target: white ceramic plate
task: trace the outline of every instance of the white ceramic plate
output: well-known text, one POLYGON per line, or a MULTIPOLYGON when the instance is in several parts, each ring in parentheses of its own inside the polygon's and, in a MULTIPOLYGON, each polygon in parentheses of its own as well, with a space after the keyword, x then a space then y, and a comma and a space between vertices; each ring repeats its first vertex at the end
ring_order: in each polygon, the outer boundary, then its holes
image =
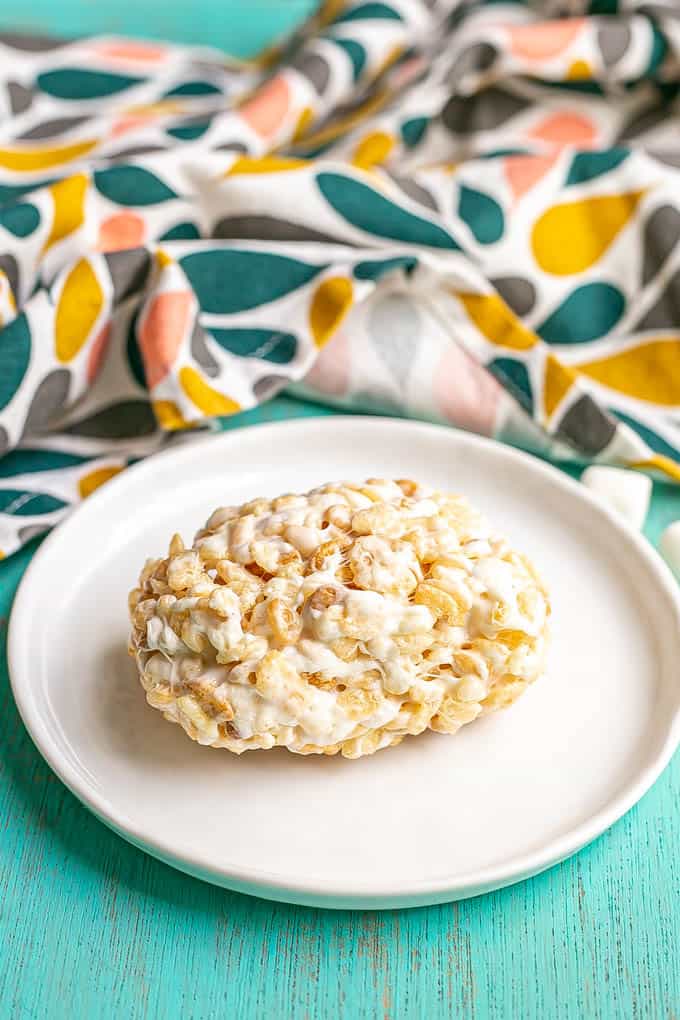
POLYGON ((385 419, 335 417, 253 427, 189 444, 135 466, 89 499, 41 546, 20 586, 11 620, 9 654, 13 689, 22 717, 36 744, 56 773, 91 810, 128 840, 181 869, 225 886, 277 899, 330 906, 391 907, 464 898, 535 874, 574 852, 611 825, 642 796, 666 765, 680 738, 680 611, 675 582, 655 552, 600 505, 583 487, 535 459, 487 440, 431 425, 385 419), (407 476, 466 495, 536 561, 552 591, 554 634, 548 674, 511 709, 474 723, 453 737, 430 733, 358 761, 295 756, 283 750, 250 752, 240 756, 198 746, 147 705, 127 653, 127 595, 146 556, 163 554, 174 529, 190 537, 215 506, 287 491, 303 491, 328 479, 407 476))

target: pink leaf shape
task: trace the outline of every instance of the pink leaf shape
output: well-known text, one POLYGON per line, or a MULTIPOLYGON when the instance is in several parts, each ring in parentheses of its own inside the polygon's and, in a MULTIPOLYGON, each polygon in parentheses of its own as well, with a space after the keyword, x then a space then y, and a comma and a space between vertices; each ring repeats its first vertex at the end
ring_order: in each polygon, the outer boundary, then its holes
POLYGON ((580 147, 591 147, 597 139, 597 128, 589 118, 579 113, 566 111, 549 115, 540 122, 529 131, 529 137, 549 143, 559 148, 569 145, 576 145, 580 147))
POLYGON ((109 137, 114 138, 120 136, 145 125, 149 123, 150 117, 143 115, 131 115, 123 117, 112 125, 109 133, 109 137))
POLYGON ((166 59, 169 52, 167 48, 159 45, 138 41, 121 39, 115 41, 96 43, 92 44, 91 48, 98 55, 106 58, 126 60, 147 63, 157 63, 166 59))
POLYGON ((440 414, 457 426, 488 436, 494 433, 501 392, 501 387, 492 376, 453 342, 442 357, 435 372, 433 382, 433 395, 436 407, 440 414))
POLYGON ((304 380, 305 385, 326 395, 340 397, 348 395, 350 370, 350 349, 348 337, 343 331, 339 331, 332 338, 321 350, 304 380))
POLYGON ((91 345, 88 357, 86 369, 87 379, 89 383, 93 382, 98 374, 107 351, 111 332, 111 324, 109 321, 101 330, 91 345))
POLYGON ((290 86, 284 77, 279 75, 268 82, 251 98, 240 108, 240 114, 253 130, 263 137, 267 138, 273 135, 282 123, 289 108, 290 100, 290 86))
POLYGON ((504 173, 515 198, 520 198, 548 173, 556 161, 556 155, 547 156, 517 155, 504 158, 504 173))
POLYGON ((507 28, 510 39, 510 48, 516 56, 533 61, 540 61, 556 56, 566 49, 580 33, 586 23, 586 18, 576 18, 544 22, 507 28))
POLYGON ((148 386, 152 389, 165 378, 175 361, 190 324, 195 300, 194 295, 189 291, 163 292, 153 298, 141 324, 139 335, 139 342, 148 386))
POLYGON ((111 252, 140 246, 144 243, 146 230, 145 223, 141 217, 128 211, 110 216, 100 224, 97 250, 105 252, 111 252))

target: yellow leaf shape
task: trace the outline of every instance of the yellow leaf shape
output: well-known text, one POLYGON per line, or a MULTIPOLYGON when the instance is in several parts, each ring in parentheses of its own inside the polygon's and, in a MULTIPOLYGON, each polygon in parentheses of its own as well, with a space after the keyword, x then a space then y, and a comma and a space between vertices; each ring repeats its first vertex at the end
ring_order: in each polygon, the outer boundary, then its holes
POLYGON ((313 297, 310 309, 310 326, 316 347, 323 347, 338 327, 352 305, 353 290, 351 281, 345 277, 333 277, 325 280, 317 289, 313 297))
POLYGON ((70 271, 63 287, 57 307, 55 325, 55 344, 57 358, 63 363, 70 361, 76 356, 86 341, 101 312, 104 302, 104 296, 98 280, 92 267, 87 259, 81 259, 70 271))
POLYGON ((175 402, 168 400, 160 400, 152 402, 152 408, 156 418, 161 427, 166 430, 175 430, 193 427, 192 423, 188 421, 184 418, 175 402))
POLYGON ((537 336, 524 326, 507 305, 498 295, 488 295, 469 293, 456 293, 471 320, 488 341, 498 346, 516 350, 528 350, 537 343, 537 336))
POLYGON ((320 25, 326 25, 335 19, 345 6, 346 0, 322 0, 316 16, 320 25))
POLYGON ((171 256, 163 249, 159 248, 155 254, 155 258, 158 266, 162 269, 172 264, 173 260, 171 256))
POLYGON ((123 465, 101 468, 93 471, 84 476, 79 480, 78 485, 79 493, 82 499, 86 498, 100 486, 123 470, 123 465))
POLYGON ((547 356, 545 368, 543 400, 546 418, 549 419, 575 381, 575 374, 552 355, 547 356))
POLYGON ((230 415, 241 411, 241 405, 229 397, 219 392, 208 385, 198 371, 189 366, 185 366, 180 371, 179 375, 180 383, 187 397, 207 416, 230 415))
POLYGON ((531 237, 532 250, 537 263, 545 272, 557 275, 570 275, 584 271, 601 257, 634 213, 644 192, 643 190, 618 195, 600 196, 554 206, 541 215, 534 225, 531 237))
MULTIPOLYGON (((10 308, 14 313, 16 310, 16 300, 12 290, 11 285, 6 273, 0 268, 0 295, 6 298, 10 308), (2 293, 4 290, 4 296, 2 293)), ((0 315, 0 327, 5 323, 0 315)))
POLYGON ((88 154, 98 143, 97 139, 91 139, 57 147, 49 147, 39 146, 16 148, 0 149, 0 167, 15 172, 29 172, 47 169, 58 166, 88 154))
POLYGON ((399 44, 395 44, 388 52, 383 60, 373 71, 371 76, 374 81, 376 79, 402 56, 406 49, 405 45, 399 44))
POLYGON ((49 187, 53 203, 53 215, 50 233, 43 246, 43 253, 58 241, 71 234, 81 226, 84 220, 84 204, 88 180, 86 174, 77 174, 57 182, 49 187))
POLYGON ((352 160, 353 165, 365 169, 384 163, 396 143, 394 137, 386 132, 377 131, 366 136, 356 147, 352 160))
POLYGON ((587 80, 591 79, 593 76, 592 70, 589 64, 583 60, 577 60, 572 63, 567 72, 566 76, 566 80, 576 81, 587 80))
POLYGON ((314 111, 310 106, 303 108, 298 118, 296 126, 293 133, 292 140, 294 142, 298 142, 303 138, 314 119, 314 111))
POLYGON ((154 117, 175 114, 180 114, 186 111, 187 107, 187 103, 179 99, 167 99, 152 103, 133 105, 122 110, 122 113, 130 115, 154 118, 154 117))
POLYGON ((1 548, 0 551, 0 560, 1 560, 5 558, 5 554, 3 550, 1 548))
POLYGON ((632 462, 628 464, 629 467, 638 469, 651 470, 657 470, 677 482, 680 482, 680 464, 665 455, 655 454, 647 460, 632 462))
POLYGON ((282 172, 297 169, 309 165, 305 160, 297 159, 281 158, 274 156, 268 156, 260 158, 243 156, 236 159, 225 173, 224 177, 247 174, 265 174, 282 172))
POLYGON ((603 358, 581 363, 577 367, 579 372, 611 389, 636 399, 663 406, 680 406, 680 340, 673 338, 651 341, 603 358))
POLYGON ((343 117, 338 118, 330 125, 306 136, 302 144, 305 150, 326 144, 345 134, 356 125, 366 120, 383 106, 392 95, 387 89, 380 89, 372 95, 362 104, 343 117))

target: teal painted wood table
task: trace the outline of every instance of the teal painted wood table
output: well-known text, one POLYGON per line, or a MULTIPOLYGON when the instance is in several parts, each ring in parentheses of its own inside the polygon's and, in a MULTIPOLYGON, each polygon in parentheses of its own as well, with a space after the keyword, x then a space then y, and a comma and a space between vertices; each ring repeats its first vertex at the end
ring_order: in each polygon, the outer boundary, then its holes
MULTIPOLYGON (((535 879, 486 896, 450 905, 394 912, 334 912, 276 904, 218 889, 180 874, 125 843, 90 815, 50 772, 23 729, 9 690, 5 654, 7 620, 16 586, 36 547, 36 543, 0 565, 0 943, 0 1020, 91 1020, 171 1018, 261 1020, 433 1020, 437 1018, 571 1020, 676 1020, 680 1015, 680 857, 680 755, 648 794, 624 819, 578 855, 535 879)), ((318 406, 283 397, 229 422, 229 426, 330 412, 318 406)), ((657 485, 646 533, 654 541, 667 522, 680 516, 680 491, 657 485)))
MULTIPOLYGON (((438 1018, 536 1020, 678 1020, 680 1010, 680 756, 676 758, 644 800, 607 833, 575 857, 535 879, 471 901, 408 911, 338 913, 271 903, 209 886, 177 872, 128 845, 91 816, 52 774, 25 733, 9 690, 5 653, 7 620, 16 586, 36 548, 34 543, 0 567, 0 1020, 160 1020, 220 1018, 242 1020, 434 1020, 438 1018)), ((50 31, 118 31, 208 42, 246 54, 311 9, 308 0, 239 4, 199 0, 184 4, 155 0, 93 4, 87 0, 36 0, 12 19, 8 4, 0 8, 0 24, 50 31)), ((285 417, 331 413, 321 407, 280 397, 263 408, 231 420, 228 427, 285 417)), ((654 542, 667 522, 680 517, 680 491, 658 484, 646 531, 654 542)))

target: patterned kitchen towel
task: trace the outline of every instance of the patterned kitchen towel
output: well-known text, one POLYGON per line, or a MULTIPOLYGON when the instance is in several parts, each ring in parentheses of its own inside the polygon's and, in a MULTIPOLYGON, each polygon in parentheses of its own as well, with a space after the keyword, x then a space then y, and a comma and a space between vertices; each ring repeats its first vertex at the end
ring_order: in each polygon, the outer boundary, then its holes
POLYGON ((59 520, 72 505, 135 460, 287 388, 346 407, 393 412, 457 424, 559 458, 640 466, 680 481, 680 15, 676 0, 603 0, 526 3, 485 0, 351 0, 329 3, 284 47, 244 66, 210 50, 102 37, 69 41, 5 34, 0 43, 0 548, 5 555, 59 520))

